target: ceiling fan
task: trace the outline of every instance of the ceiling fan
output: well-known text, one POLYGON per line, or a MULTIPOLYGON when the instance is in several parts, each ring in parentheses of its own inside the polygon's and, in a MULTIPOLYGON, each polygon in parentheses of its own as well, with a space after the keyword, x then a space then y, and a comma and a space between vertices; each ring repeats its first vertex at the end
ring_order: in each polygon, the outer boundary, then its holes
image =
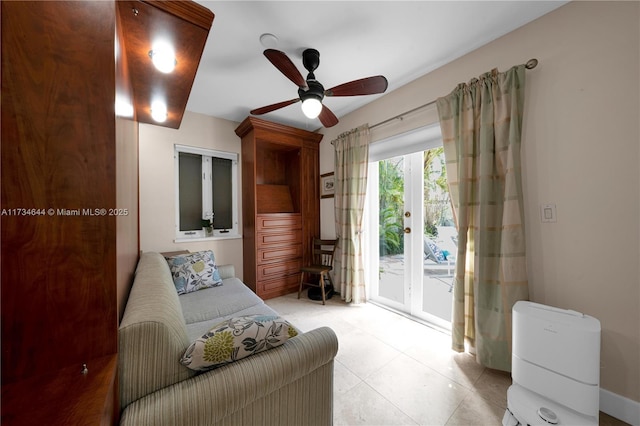
POLYGON ((388 87, 388 83, 385 77, 380 75, 351 81, 325 90, 322 84, 316 80, 314 73, 319 64, 319 52, 314 49, 305 49, 302 55, 304 68, 309 72, 306 81, 296 67, 284 52, 273 49, 265 49, 264 54, 268 60, 289 79, 299 87, 298 92, 299 97, 274 104, 251 110, 250 113, 254 115, 261 115, 290 105, 302 101, 302 108, 304 115, 311 119, 318 117, 324 127, 332 127, 338 123, 338 119, 334 114, 322 101, 325 96, 354 96, 384 93, 388 87))

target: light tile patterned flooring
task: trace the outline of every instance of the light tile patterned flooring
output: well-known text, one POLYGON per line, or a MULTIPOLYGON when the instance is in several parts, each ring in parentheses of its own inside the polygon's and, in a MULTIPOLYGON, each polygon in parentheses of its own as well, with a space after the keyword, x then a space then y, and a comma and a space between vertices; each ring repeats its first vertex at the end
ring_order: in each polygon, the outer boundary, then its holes
MULTIPOLYGON (((318 302, 309 300, 304 292, 301 299, 297 300, 297 293, 269 300, 265 302, 301 330, 306 331, 322 326, 331 327, 338 335, 339 349, 334 366, 334 425, 500 425, 506 406, 506 392, 511 383, 510 374, 481 367, 471 355, 451 351, 449 335, 372 304, 353 305, 345 304, 337 294, 323 306, 318 302)), ((612 426, 626 424, 601 412, 600 425, 612 426)))

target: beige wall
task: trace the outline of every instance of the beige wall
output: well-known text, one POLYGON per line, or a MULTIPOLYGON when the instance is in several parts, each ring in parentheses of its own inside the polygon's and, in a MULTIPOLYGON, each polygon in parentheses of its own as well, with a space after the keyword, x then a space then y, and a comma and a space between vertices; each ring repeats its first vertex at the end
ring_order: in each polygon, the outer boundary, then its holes
MULTIPOLYGON (((171 251, 185 249, 191 251, 210 249, 214 251, 218 264, 234 264, 237 277, 242 278, 243 265, 242 260, 242 239, 175 243, 175 196, 174 145, 177 144, 240 153, 242 144, 234 131, 238 124, 233 122, 187 111, 184 116, 181 126, 177 130, 140 123, 140 179, 140 247, 142 251, 171 251)), ((238 170, 240 180, 241 167, 239 163, 238 170)), ((240 212, 242 202, 240 198, 240 212)), ((243 229, 240 222, 239 229, 243 229)))
MULTIPOLYGON (((325 136, 321 145, 321 174, 333 170, 333 151, 330 142, 340 133, 367 122, 372 125, 449 93, 455 86, 496 67, 501 71, 534 57, 540 61, 537 68, 527 72, 525 114, 523 133, 523 158, 529 281, 532 301, 585 312, 599 319, 602 325, 601 384, 604 389, 640 402, 640 178, 639 85, 640 67, 640 7, 638 2, 573 2, 387 95, 343 118, 337 126, 323 130, 325 136), (542 203, 556 203, 558 223, 541 223, 539 209, 542 203)), ((333 199, 324 199, 321 205, 323 237, 334 236, 333 199)), ((413 122, 430 122, 432 111, 425 111, 425 116, 413 122)), ((390 123, 386 129, 392 129, 398 124, 390 123)))

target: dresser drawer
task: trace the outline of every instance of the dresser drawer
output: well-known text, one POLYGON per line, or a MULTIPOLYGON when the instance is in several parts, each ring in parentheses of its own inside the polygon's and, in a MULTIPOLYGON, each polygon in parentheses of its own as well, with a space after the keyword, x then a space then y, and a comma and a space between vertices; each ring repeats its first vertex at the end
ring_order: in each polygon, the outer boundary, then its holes
POLYGON ((256 232, 267 232, 298 229, 302 229, 302 219, 300 213, 283 213, 279 214, 260 214, 256 216, 256 232))
POLYGON ((257 272, 257 280, 259 281, 275 279, 286 277, 288 275, 299 274, 302 262, 302 259, 294 259, 289 261, 283 262, 265 263, 267 264, 258 265, 257 272))
POLYGON ((259 249, 258 254, 257 263, 259 264, 282 260, 294 259, 297 258, 302 257, 302 246, 299 244, 295 245, 264 249, 259 249))
POLYGON ((274 293, 276 293, 279 295, 290 293, 293 291, 297 291, 300 283, 300 277, 297 273, 296 275, 289 275, 283 278, 272 280, 261 281, 259 284, 259 291, 263 294, 270 296, 274 293))
POLYGON ((279 230, 276 232, 261 232, 257 234, 257 242, 258 248, 264 248, 281 246, 286 245, 301 245, 302 241, 302 229, 296 229, 294 230, 279 230))

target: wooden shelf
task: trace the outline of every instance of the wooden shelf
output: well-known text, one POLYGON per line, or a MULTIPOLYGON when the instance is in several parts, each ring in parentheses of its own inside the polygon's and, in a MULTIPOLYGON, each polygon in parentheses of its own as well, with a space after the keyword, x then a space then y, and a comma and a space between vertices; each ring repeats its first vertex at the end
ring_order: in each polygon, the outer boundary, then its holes
POLYGON ((277 185, 259 184, 256 185, 258 214, 269 213, 291 213, 295 212, 289 185, 277 185))

